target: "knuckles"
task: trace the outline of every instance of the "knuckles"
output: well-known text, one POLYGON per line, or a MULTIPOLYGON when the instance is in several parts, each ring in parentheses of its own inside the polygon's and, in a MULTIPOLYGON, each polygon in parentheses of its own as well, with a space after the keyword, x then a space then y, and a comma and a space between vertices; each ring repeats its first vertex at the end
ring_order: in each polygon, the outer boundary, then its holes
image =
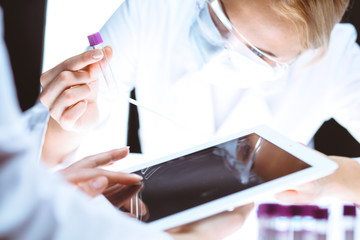
POLYGON ((65 90, 62 94, 62 98, 68 103, 73 104, 80 99, 85 97, 89 95, 91 92, 91 88, 86 84, 82 84, 84 85, 73 87, 75 88, 69 88, 65 90))
POLYGON ((46 84, 47 82, 47 73, 43 73, 40 77, 40 83, 43 88, 46 84))
POLYGON ((63 85, 67 86, 71 81, 71 73, 67 71, 65 71, 61 72, 58 76, 58 81, 63 85))
POLYGON ((69 69, 71 65, 72 59, 73 58, 68 58, 70 59, 67 59, 60 64, 62 69, 69 69))
POLYGON ((74 101, 76 97, 70 90, 69 88, 67 91, 66 89, 63 93, 63 98, 66 100, 64 101, 70 102, 74 101))

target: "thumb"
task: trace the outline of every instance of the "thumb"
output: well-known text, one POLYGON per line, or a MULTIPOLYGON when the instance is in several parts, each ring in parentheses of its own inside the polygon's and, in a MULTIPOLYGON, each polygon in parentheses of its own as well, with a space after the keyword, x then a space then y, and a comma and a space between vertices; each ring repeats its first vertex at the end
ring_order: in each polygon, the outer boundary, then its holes
POLYGON ((295 204, 297 202, 298 194, 299 196, 298 191, 294 190, 287 190, 275 194, 276 199, 283 202, 291 203, 295 204))
POLYGON ((317 199, 321 197, 322 187, 318 180, 316 180, 298 186, 294 189, 289 189, 285 191, 278 193, 275 195, 278 200, 289 203, 298 204, 306 204, 314 202, 317 199))
POLYGON ((94 178, 84 183, 79 185, 79 188, 85 193, 91 197, 96 197, 96 196, 101 194, 107 187, 108 183, 108 179, 104 176, 101 176, 94 178))
POLYGON ((112 58, 113 54, 113 51, 111 47, 110 46, 106 46, 105 48, 104 46, 104 50, 105 54, 103 58, 102 58, 100 62, 99 62, 102 68, 102 69, 106 69, 108 66, 108 62, 110 62, 112 58))
POLYGON ((107 59, 108 60, 110 61, 112 58, 113 54, 113 50, 111 46, 105 46, 104 48, 107 59))
POLYGON ((292 204, 307 204, 312 203, 315 199, 315 198, 311 193, 298 191, 299 190, 287 190, 276 194, 275 196, 279 201, 292 204))
POLYGON ((105 46, 104 49, 105 54, 103 58, 104 59, 101 59, 100 63, 102 67, 107 67, 107 62, 110 62, 112 58, 113 54, 113 50, 112 47, 108 46, 105 46))

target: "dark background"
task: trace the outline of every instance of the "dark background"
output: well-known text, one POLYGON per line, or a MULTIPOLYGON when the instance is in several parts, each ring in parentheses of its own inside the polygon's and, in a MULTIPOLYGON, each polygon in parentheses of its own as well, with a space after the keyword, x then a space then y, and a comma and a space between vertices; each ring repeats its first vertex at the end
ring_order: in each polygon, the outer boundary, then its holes
POLYGON ((0 5, 3 9, 5 24, 5 40, 9 53, 16 84, 16 87, 21 108, 25 110, 33 106, 39 96, 40 86, 39 80, 42 68, 45 24, 45 13, 47 0, 0 0, 0 5))
MULTIPOLYGON (((40 88, 39 80, 41 73, 43 57, 44 33, 46 6, 46 0, 0 0, 0 6, 3 8, 5 21, 5 39, 8 49, 14 74, 15 80, 21 108, 25 111, 34 105, 38 97, 40 88)), ((340 126, 332 119, 322 125, 315 137, 315 147, 326 154, 348 156, 360 156, 360 144, 355 141, 348 133, 345 129, 340 126)), ((128 144, 131 148, 132 152, 141 152, 141 148, 137 137, 138 123, 137 109, 131 105, 130 110, 128 144)), ((350 22, 354 24, 359 32, 360 30, 360 1, 352 0, 351 5, 344 18, 343 22, 350 22)), ((133 97, 135 97, 135 92, 133 92, 133 97)))

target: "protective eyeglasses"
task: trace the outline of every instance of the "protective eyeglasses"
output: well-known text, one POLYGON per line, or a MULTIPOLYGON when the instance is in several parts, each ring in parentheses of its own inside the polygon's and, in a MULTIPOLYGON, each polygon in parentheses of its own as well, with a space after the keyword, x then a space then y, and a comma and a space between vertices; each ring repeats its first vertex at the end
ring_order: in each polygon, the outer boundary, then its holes
POLYGON ((292 63, 288 62, 284 63, 277 60, 273 57, 259 49, 247 40, 233 25, 229 19, 226 14, 226 10, 224 8, 222 3, 217 0, 206 0, 210 8, 211 8, 217 19, 226 29, 227 33, 221 35, 224 37, 225 48, 231 49, 236 51, 240 50, 239 52, 243 51, 244 46, 255 56, 263 61, 269 65, 275 70, 285 70, 292 63))

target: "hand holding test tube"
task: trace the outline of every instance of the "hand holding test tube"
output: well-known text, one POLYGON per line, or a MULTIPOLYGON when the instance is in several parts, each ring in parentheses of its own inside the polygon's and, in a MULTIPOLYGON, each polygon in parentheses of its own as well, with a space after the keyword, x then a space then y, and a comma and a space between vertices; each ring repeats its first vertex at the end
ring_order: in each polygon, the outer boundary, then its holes
MULTIPOLYGON (((149 107, 130 98, 128 93, 124 94, 115 94, 121 91, 116 80, 113 76, 111 66, 109 68, 109 63, 111 59, 111 49, 107 47, 102 48, 100 39, 94 38, 91 43, 93 49, 67 59, 53 68, 42 74, 40 81, 42 89, 40 100, 45 107, 49 109, 50 117, 45 140, 42 151, 43 160, 50 165, 55 165, 61 162, 78 147, 88 132, 96 126, 100 120, 99 106, 98 105, 99 96, 107 98, 111 96, 122 98, 146 111, 150 112, 161 119, 165 119, 174 124, 174 128, 187 129, 193 131, 198 131, 197 129, 193 129, 172 116, 157 110, 152 106, 149 107), (107 75, 106 82, 103 82, 101 75, 107 75), (101 85, 106 88, 100 89, 100 83, 105 83, 101 85), (107 91, 109 90, 108 94, 102 94, 107 91)), ((112 103, 111 98, 108 102, 112 103)))
MULTIPOLYGON (((111 60, 107 56, 103 46, 103 40, 99 32, 88 36, 90 46, 94 49, 101 49, 103 52, 105 61, 99 63, 107 88, 106 92, 107 98, 115 98, 120 96, 120 90, 119 88, 109 60, 111 60)), ((181 122, 177 121, 175 117, 159 111, 152 107, 147 106, 133 99, 126 95, 126 98, 129 103, 134 105, 147 111, 159 117, 167 120, 173 123, 177 126, 185 129, 189 129, 191 128, 185 125, 181 122)), ((190 129, 194 130, 199 131, 198 129, 190 129)), ((207 135, 207 133, 203 133, 207 135)))
MULTIPOLYGON (((104 63, 99 63, 107 88, 107 93, 109 93, 108 97, 109 96, 115 98, 119 95, 120 91, 118 86, 109 61, 110 60, 107 56, 103 46, 103 41, 101 36, 100 33, 94 33, 96 34, 89 35, 88 38, 90 46, 94 49, 100 49, 102 50, 104 55, 105 61, 104 63)), ((167 115, 159 112, 148 107, 129 97, 126 97, 129 103, 139 107, 145 109, 150 112, 163 118, 167 119, 171 121, 175 121, 171 116, 167 116, 167 115)))

